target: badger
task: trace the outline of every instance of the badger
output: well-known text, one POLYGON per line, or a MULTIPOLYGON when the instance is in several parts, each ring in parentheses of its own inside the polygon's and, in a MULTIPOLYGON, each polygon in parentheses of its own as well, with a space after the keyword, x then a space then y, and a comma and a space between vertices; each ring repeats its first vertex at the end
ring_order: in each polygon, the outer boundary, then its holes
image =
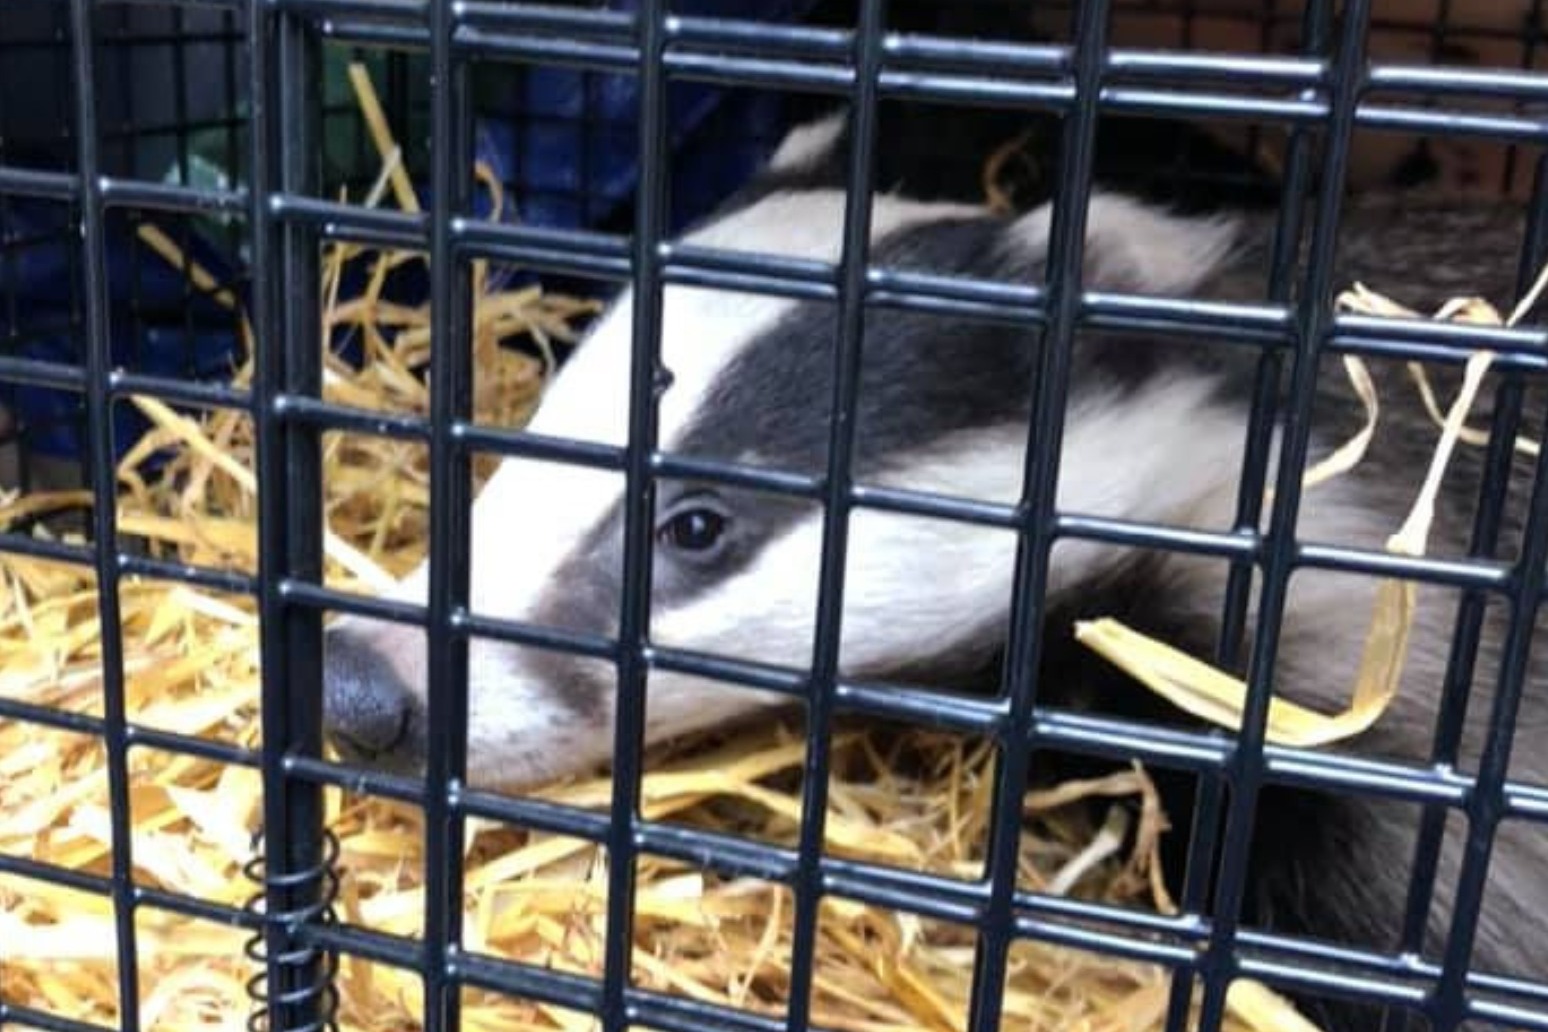
MULTIPOLYGON (((1261 347, 1154 331, 1080 329, 1071 346, 1056 501, 1059 512, 1223 533, 1266 529, 1237 511, 1255 396, 1285 389, 1286 377, 1264 380, 1261 347)), ((1031 324, 876 307, 865 312, 853 471, 857 483, 1014 505, 1021 496, 1043 332, 1031 324)), ((827 470, 837 313, 832 302, 670 284, 664 288, 659 446, 666 453, 818 476, 827 470)), ((1002 689, 1018 540, 1008 529, 857 506, 850 517, 838 667, 846 680, 992 694, 1002 689)), ((652 643, 800 669, 812 653, 823 523, 820 504, 772 492, 662 476, 656 484, 650 631, 652 643)), ((1420 808, 1343 789, 1320 792, 1270 782, 1258 800, 1243 916, 1248 926, 1391 954, 1401 949, 1420 808)), ((471 608, 479 614, 587 633, 616 634, 621 595, 622 475, 519 456, 503 460, 472 508, 471 608)), ((1041 705, 1185 724, 1189 721, 1074 641, 1076 621, 1108 615, 1210 662, 1221 635, 1230 566, 1220 557, 1068 537, 1058 539, 1049 560, 1039 678, 1041 705)), ((613 736, 614 670, 599 660, 475 638, 469 645, 468 779, 475 785, 513 791, 606 765, 613 736)), ((1479 293, 1504 306, 1515 296, 1522 211, 1515 205, 1410 198, 1346 203, 1335 284, 1368 283, 1419 309, 1479 293)), ((1081 279, 1085 291, 1222 301, 1265 301, 1275 224, 1267 213, 1186 215, 1128 196, 1100 190, 1088 199, 1081 279)), ((344 616, 328 630, 323 707, 330 737, 346 760, 393 772, 422 770, 427 744, 424 635, 409 627, 344 616)), ((684 238, 693 245, 832 264, 841 260, 849 122, 836 114, 794 129, 752 184, 684 238)), ((1027 285, 1046 280, 1052 205, 1001 214, 969 199, 884 189, 872 196, 870 261, 882 267, 1027 285)), ((1296 541, 1379 552, 1411 508, 1439 435, 1400 363, 1374 363, 1383 412, 1365 457, 1353 470, 1306 491, 1295 526, 1296 541)), ((1372 575, 1305 568, 1292 575, 1272 678, 1276 694, 1327 713, 1347 704, 1379 583, 1372 575)), ((1472 964, 1479 971, 1548 980, 1548 836, 1517 820, 1498 827, 1472 964)), ((529 428, 539 435, 625 445, 633 304, 622 290, 552 381, 529 428)), ((1407 665, 1395 701, 1373 729, 1341 748, 1373 760, 1430 764, 1462 596, 1455 588, 1422 584, 1407 665)), ((1452 461, 1439 502, 1430 554, 1518 563, 1534 472, 1529 455, 1516 453, 1494 540, 1473 540, 1486 482, 1486 449, 1465 445, 1452 461)), ((646 743, 744 722, 790 704, 788 696, 650 670, 646 743)), ((1485 741, 1510 613, 1498 602, 1485 605, 1479 641, 1457 753, 1440 766, 1473 771, 1485 741)), ((1332 356, 1319 369, 1310 458, 1331 453, 1361 423, 1362 409, 1332 356)), ((1543 786, 1548 754, 1531 746, 1548 713, 1542 650, 1535 650, 1517 723, 1511 778, 1543 786)), ((1433 962, 1443 956, 1467 831, 1456 813, 1446 828, 1421 955, 1433 962)), ((1329 1029, 1375 1028, 1374 1013, 1315 997, 1302 1002, 1329 1029)), ((1545 408, 1538 383, 1525 382, 1523 428, 1540 431, 1545 408)), ((1236 674, 1251 653, 1261 575, 1255 574, 1236 674)), ((1182 775, 1167 783, 1178 827, 1192 799, 1182 775)), ((394 597, 423 603, 427 569, 404 580, 394 597)), ((1486 390, 1473 421, 1487 420, 1494 395, 1486 390)), ((1272 465, 1285 427, 1270 426, 1272 465)))

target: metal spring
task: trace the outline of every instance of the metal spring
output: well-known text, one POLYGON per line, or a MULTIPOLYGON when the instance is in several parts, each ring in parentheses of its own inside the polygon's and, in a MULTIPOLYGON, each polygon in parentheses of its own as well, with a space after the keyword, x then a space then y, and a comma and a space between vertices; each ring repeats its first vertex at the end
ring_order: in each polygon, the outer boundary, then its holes
POLYGON ((334 924, 337 918, 332 906, 339 892, 340 876, 337 867, 340 843, 330 831, 324 831, 321 863, 315 867, 270 878, 265 866, 261 831, 254 839, 254 853, 243 867, 244 874, 258 889, 245 903, 245 910, 262 921, 243 949, 257 970, 246 982, 246 991, 253 1004, 247 1022, 248 1032, 336 1032, 339 997, 336 983, 338 956, 299 939, 295 932, 308 926, 334 924), (292 890, 311 902, 295 909, 269 914, 264 909, 268 889, 292 890), (290 987, 276 1000, 269 999, 268 972, 271 965, 294 972, 294 977, 280 980, 290 987), (276 1007, 306 1016, 300 1023, 271 1028, 271 1019, 276 1007), (281 953, 271 958, 266 941, 272 932, 285 944, 281 953))

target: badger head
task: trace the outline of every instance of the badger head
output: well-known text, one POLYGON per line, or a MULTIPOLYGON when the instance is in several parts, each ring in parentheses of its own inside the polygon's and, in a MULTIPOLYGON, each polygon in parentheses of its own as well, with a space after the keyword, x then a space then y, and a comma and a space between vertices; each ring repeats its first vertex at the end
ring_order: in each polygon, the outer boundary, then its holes
MULTIPOLYGON (((858 482, 1011 503, 1020 496, 1040 332, 1035 328, 876 308, 866 314, 853 472, 858 482)), ((671 285, 664 289, 661 355, 672 379, 660 400, 659 447, 669 453, 819 475, 826 469, 838 309, 830 303, 671 285)), ((823 519, 820 505, 773 494, 679 480, 657 480, 650 634, 653 643, 803 669, 812 656, 823 519)), ((1012 532, 860 508, 851 513, 841 631, 840 671, 848 677, 949 676, 990 658, 1004 644, 1017 540, 1012 532)), ((1063 509, 1160 520, 1183 517, 1220 496, 1242 434, 1214 401, 1209 377, 1172 367, 1142 346, 1083 344, 1076 352, 1057 499, 1063 509)), ((482 490, 472 510, 471 606, 478 614, 602 634, 616 633, 621 597, 623 476, 555 463, 510 457, 482 490)), ((605 763, 613 737, 615 670, 601 661, 475 638, 469 654, 469 778, 484 787, 517 788, 605 763)), ((351 759, 406 772, 421 767, 427 746, 426 653, 422 631, 349 617, 332 625, 326 646, 325 711, 331 737, 351 759)), ((846 195, 826 177, 845 133, 833 119, 795 130, 749 192, 687 238, 696 245, 834 263, 840 259, 846 195)), ((872 201, 872 265, 1028 283, 1043 281, 1051 210, 1002 218, 980 207, 877 194, 872 201)), ((1229 223, 1178 219, 1122 198, 1098 195, 1090 201, 1084 275, 1086 289, 1174 294, 1187 292, 1220 268, 1233 242, 1229 223)), ((631 336, 631 294, 622 293, 551 384, 529 429, 537 434, 622 445, 626 442, 631 336)), ((653 669, 648 676, 648 742, 723 724, 780 703, 783 697, 653 669)), ((1071 544, 1059 550, 1050 590, 1065 590, 1105 562, 1100 546, 1071 544)), ((403 582, 396 597, 423 603, 428 573, 422 568, 403 582)))

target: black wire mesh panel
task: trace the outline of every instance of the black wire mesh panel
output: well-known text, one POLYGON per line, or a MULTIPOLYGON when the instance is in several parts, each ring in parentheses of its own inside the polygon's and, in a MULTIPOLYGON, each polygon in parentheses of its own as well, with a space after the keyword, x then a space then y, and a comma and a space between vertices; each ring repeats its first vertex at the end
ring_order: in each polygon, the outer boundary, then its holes
MULTIPOLYGON (((977 1030, 1007 1025, 1004 987, 1020 946, 1044 942, 1169 969, 1168 1025, 1181 1029, 1198 990, 1204 1028, 1219 1027, 1237 977, 1364 1009, 1354 1021, 1509 1027, 1548 1028, 1548 987, 1468 966, 1497 830, 1540 820, 1545 789, 1507 776, 1515 723, 1542 584, 1545 498, 1531 497, 1515 554, 1500 557, 1504 476, 1526 386, 1542 371, 1540 330, 1404 326, 1332 313, 1342 189, 1365 133, 1496 141, 1516 155, 1502 187, 1535 195, 1541 78, 1528 73, 1366 66, 1370 3, 1299 11, 1293 55, 1259 59, 1119 48, 1107 4, 1080 4, 1021 33, 994 31, 1005 9, 866 3, 815 10, 809 25, 671 10, 337 0, 137 7, 28 0, 34 21, 6 21, 1 72, 58 84, 35 106, 12 80, 0 96, 0 219, 5 221, 6 382, 66 394, 87 499, 70 502, 79 535, 30 532, 35 511, 12 499, 5 552, 77 570, 98 632, 91 706, 7 696, 6 721, 88 739, 103 752, 106 848, 78 868, 10 850, 0 860, 12 898, 69 888, 107 901, 116 981, 113 1013, 85 1022, 3 994, 2 1020, 55 1030, 149 1025, 142 920, 154 912, 251 930, 265 1026, 301 1030, 334 1022, 341 955, 411 973, 426 1028, 460 1028, 465 991, 479 989, 596 1016, 605 1028, 809 1027, 826 898, 868 905, 966 928, 973 987, 959 1024, 977 1030), (1463 593, 1451 685, 1467 685, 1486 600, 1511 611, 1488 744, 1471 768, 1455 763, 1459 705, 1442 714, 1431 753, 1405 763, 1266 744, 1269 674, 1254 673, 1242 732, 1233 739, 1051 705, 1043 623, 1055 547, 1078 540, 1213 556, 1232 567, 1219 639, 1202 646, 1228 667, 1270 668, 1292 582, 1309 570, 1409 576, 1463 593), (1055 505, 1073 339, 1090 328, 1191 336, 1264 352, 1238 521, 1230 533, 1135 525, 1055 505), (1469 555, 1410 561, 1296 538, 1316 387, 1332 354, 1459 364, 1481 345, 1497 351, 1502 381, 1469 555), (1039 329, 1032 425, 1016 496, 1003 504, 857 486, 865 329, 878 310, 1039 329), (825 303, 834 344, 823 381, 822 467, 799 476, 660 453, 664 289, 673 284, 825 303), (843 674, 841 632, 850 519, 865 509, 977 523, 1015 537, 1012 610, 997 691, 975 698, 865 683, 843 674), (654 481, 687 476, 800 499, 821 511, 812 650, 778 669, 663 644, 651 628, 654 481), (806 264, 665 243, 714 188, 677 190, 676 83, 751 93, 805 93, 792 111, 851 105, 840 260, 806 264), (479 419, 475 291, 492 271, 633 287, 624 443, 543 438, 479 419), (478 611, 470 516, 479 461, 491 455, 585 466, 615 480, 622 530, 616 624, 606 635, 496 619, 478 611), (806 722, 797 823, 786 842, 765 844, 645 816, 639 800, 652 673, 694 673, 791 696, 806 722), (1401 943, 1329 944, 1245 924, 1242 911, 1257 801, 1287 786, 1428 808, 1419 838, 1393 865, 1415 871, 1401 943), (979 878, 945 877, 848 859, 827 849, 834 725, 844 714, 977 735, 997 752, 979 878), (1172 771, 1195 807, 1179 841, 1181 916, 1163 917, 1029 889, 1017 879, 1024 790, 1045 759, 1064 753, 1172 771), (485 639, 595 660, 616 684, 609 795, 591 808, 468 788, 469 654, 485 639), (658 857, 763 881, 786 891, 791 910, 785 999, 772 1015, 643 986, 632 976, 642 867, 658 857), (1097 181, 1204 208, 1222 183, 1282 228, 1261 302, 1211 305, 1081 293, 1082 243, 1097 181), (476 818, 602 845, 606 935, 593 972, 559 972, 469 947, 465 833, 476 818), (167 730, 134 709, 135 591, 151 580, 242 598, 258 617, 256 737, 167 730), (872 190, 983 191, 986 153, 1016 139, 1040 171, 1008 187, 1020 208, 1054 200, 1046 284, 1002 284, 872 267, 872 190), (145 398, 186 411, 228 411, 251 437, 253 541, 194 559, 156 545, 166 529, 128 504, 118 462, 148 424, 176 431, 145 398), (335 371, 323 352, 335 242, 418 251, 429 341, 421 411, 380 413, 326 399, 335 371), (397 621, 429 673, 425 781, 323 761, 323 615, 328 610, 397 621), (150 754, 223 763, 261 778, 260 904, 187 890, 164 872, 149 884, 135 816, 150 754), (339 590, 326 566, 340 554, 323 527, 330 441, 379 438, 421 450, 428 571, 422 606, 339 590), (423 812, 422 896, 410 933, 372 929, 350 915, 327 793, 341 789, 403 802, 423 812), (475 176, 492 111, 559 125, 546 146, 577 146, 577 167, 608 175, 601 152, 632 151, 631 204, 610 195, 585 227, 487 219, 490 184, 560 211, 591 210, 587 184, 536 182, 520 164, 475 176), (552 64, 628 83, 636 117, 578 132, 498 70, 552 64), (403 149, 381 177, 369 119, 356 122, 340 52, 367 68, 403 149), (1461 834, 1469 847, 1450 891, 1459 917, 1437 950, 1422 940, 1442 838, 1461 834), (218 336, 254 342, 252 367, 229 383, 194 349, 158 365, 146 349, 218 336), (1253 124, 1279 141, 1267 170, 1232 136, 1199 126, 1253 124), (58 278, 46 306, 20 285, 41 248, 58 278), (1268 401, 1280 387, 1288 415, 1272 477, 1268 401), (370 190, 391 191, 397 161, 410 182, 395 211, 362 202, 370 190), (64 341, 64 351, 27 351, 32 340, 64 341), (167 63, 171 89, 143 86, 167 63)), ((1541 260, 1540 203, 1520 203, 1520 288, 1541 260)), ((1510 43, 1535 64, 1536 12, 1524 4, 1510 43)), ((1431 56, 1445 58, 1446 26, 1469 24, 1446 9, 1430 19, 1431 56)), ((1256 26, 1278 11, 1237 4, 1235 20, 1256 26)), ((716 128, 734 137, 754 104, 716 128)), ((46 429, 17 399, 25 427, 46 429)))

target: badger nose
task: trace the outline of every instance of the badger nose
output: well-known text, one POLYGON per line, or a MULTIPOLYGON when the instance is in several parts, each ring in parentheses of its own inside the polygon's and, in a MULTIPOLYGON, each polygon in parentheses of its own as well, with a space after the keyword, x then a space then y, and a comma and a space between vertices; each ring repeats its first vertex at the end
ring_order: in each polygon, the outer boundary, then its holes
POLYGON ((329 630, 325 640, 324 667, 324 722, 327 733, 346 758, 388 768, 404 768, 418 760, 414 753, 416 710, 414 698, 391 663, 364 638, 348 630, 329 630))

